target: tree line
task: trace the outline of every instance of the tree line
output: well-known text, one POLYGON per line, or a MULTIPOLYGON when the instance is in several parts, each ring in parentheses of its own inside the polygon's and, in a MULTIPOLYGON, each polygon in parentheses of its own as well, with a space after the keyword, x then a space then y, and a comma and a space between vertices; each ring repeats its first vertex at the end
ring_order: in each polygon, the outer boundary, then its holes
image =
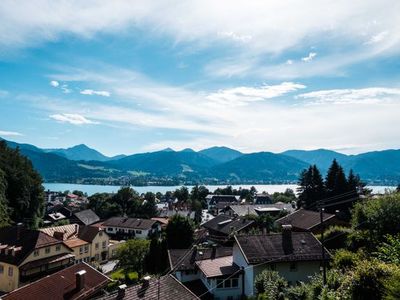
POLYGON ((309 168, 302 171, 298 183, 298 207, 313 210, 317 210, 320 205, 328 204, 333 201, 339 204, 331 205, 325 209, 329 212, 334 212, 339 211, 348 216, 349 218, 349 210, 358 199, 360 194, 364 194, 368 191, 365 188, 365 183, 363 183, 358 175, 354 174, 353 170, 350 170, 347 178, 341 165, 334 159, 324 179, 323 178, 321 173, 316 165, 311 165, 309 168))

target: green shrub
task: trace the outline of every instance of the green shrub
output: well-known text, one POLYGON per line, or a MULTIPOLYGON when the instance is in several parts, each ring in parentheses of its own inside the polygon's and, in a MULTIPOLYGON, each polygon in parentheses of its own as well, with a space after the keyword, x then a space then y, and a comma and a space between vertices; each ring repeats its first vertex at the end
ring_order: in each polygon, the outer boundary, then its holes
POLYGON ((338 269, 343 270, 349 269, 355 266, 359 260, 359 255, 350 251, 343 249, 339 249, 341 250, 338 250, 334 253, 332 261, 332 265, 333 267, 338 269))
POLYGON ((259 294, 259 299, 263 299, 263 298, 272 300, 283 299, 284 295, 284 291, 287 286, 287 282, 284 278, 280 276, 278 272, 269 270, 265 270, 258 275, 255 280, 255 286, 257 294, 259 294))
POLYGON ((350 228, 345 227, 341 226, 331 226, 325 231, 324 236, 324 240, 325 240, 324 244, 326 248, 331 249, 337 249, 346 248, 347 244, 346 242, 349 235, 352 231, 352 229, 350 228))

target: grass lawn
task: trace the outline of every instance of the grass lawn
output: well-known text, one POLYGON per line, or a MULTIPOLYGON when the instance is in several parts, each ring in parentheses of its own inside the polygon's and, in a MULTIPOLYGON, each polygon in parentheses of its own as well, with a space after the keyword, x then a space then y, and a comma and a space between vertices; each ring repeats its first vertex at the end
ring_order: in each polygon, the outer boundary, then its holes
MULTIPOLYGON (((124 281, 125 279, 125 271, 122 269, 118 269, 110 275, 111 279, 116 280, 124 281)), ((138 280, 138 276, 137 272, 133 271, 131 271, 127 273, 127 275, 130 281, 134 281, 138 280)))

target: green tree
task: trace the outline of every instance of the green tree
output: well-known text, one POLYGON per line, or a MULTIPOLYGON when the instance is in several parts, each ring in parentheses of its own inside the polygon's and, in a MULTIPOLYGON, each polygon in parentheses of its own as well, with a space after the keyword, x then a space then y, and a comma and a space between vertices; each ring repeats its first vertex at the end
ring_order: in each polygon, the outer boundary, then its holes
POLYGON ((20 154, 19 149, 12 149, 8 147, 5 141, 0 141, 0 169, 3 171, 6 184, 6 190, 5 194, 7 199, 7 203, 10 213, 11 211, 10 218, 14 223, 22 222, 29 227, 33 228, 37 228, 44 214, 44 190, 42 184, 42 179, 38 172, 34 169, 30 160, 24 156, 20 154))
POLYGON ((148 219, 157 216, 158 213, 156 204, 155 199, 155 194, 151 192, 147 192, 144 196, 144 200, 141 205, 142 206, 138 207, 138 211, 136 212, 135 217, 147 218, 148 219))
POLYGON ((132 239, 134 240, 129 240, 124 243, 117 249, 117 253, 116 257, 119 261, 118 263, 119 267, 123 268, 127 273, 131 271, 136 271, 141 278, 144 268, 144 264, 145 258, 149 251, 150 241, 146 240, 136 239, 132 239))
POLYGON ((378 198, 356 203, 353 212, 351 221, 354 232, 350 237, 350 242, 354 245, 365 245, 366 248, 373 250, 382 242, 386 240, 385 235, 397 235, 400 231, 400 193, 391 193, 378 198))
POLYGON ((9 210, 7 201, 5 193, 6 193, 7 185, 4 172, 0 169, 0 228, 8 226, 10 223, 9 210))
POLYGON ((149 251, 146 257, 145 264, 145 272, 152 274, 161 274, 169 267, 168 260, 167 244, 165 239, 161 240, 156 238, 152 238, 150 244, 149 251))
POLYGON ((175 190, 174 195, 178 200, 180 202, 186 202, 189 198, 189 192, 187 187, 183 186, 180 188, 175 190))
POLYGON ((139 205, 139 195, 136 191, 129 187, 122 187, 118 190, 117 194, 115 194, 113 198, 113 202, 115 202, 119 207, 121 212, 121 216, 134 215, 139 205))
POLYGON ((193 242, 193 225, 190 219, 179 215, 174 215, 170 220, 166 228, 166 238, 169 249, 185 249, 189 247, 193 242))
POLYGON ((324 198, 325 194, 325 189, 323 180, 320 172, 316 165, 312 165, 301 173, 300 178, 298 183, 299 187, 298 189, 299 195, 299 206, 308 209, 313 209, 313 210, 317 209, 318 202, 324 198))

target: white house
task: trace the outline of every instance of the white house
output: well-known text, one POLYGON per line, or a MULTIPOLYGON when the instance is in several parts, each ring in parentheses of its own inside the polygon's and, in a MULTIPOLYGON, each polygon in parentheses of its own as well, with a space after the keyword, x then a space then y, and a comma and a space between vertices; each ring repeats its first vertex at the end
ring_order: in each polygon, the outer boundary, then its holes
MULTIPOLYGON (((233 247, 233 263, 244 269, 244 274, 245 296, 251 296, 255 294, 254 285, 255 278, 264 270, 268 269, 277 271, 283 277, 292 285, 301 282, 308 282, 312 276, 320 272, 322 257, 321 244, 312 233, 306 232, 292 232, 290 228, 286 228, 283 232, 279 234, 235 236, 235 243, 233 247)), ((327 260, 331 256, 325 248, 327 260)))
POLYGON ((115 237, 128 238, 134 238, 145 239, 149 237, 150 235, 159 233, 161 230, 161 223, 155 220, 145 219, 132 218, 120 217, 112 217, 104 222, 102 225, 107 233, 115 237))

